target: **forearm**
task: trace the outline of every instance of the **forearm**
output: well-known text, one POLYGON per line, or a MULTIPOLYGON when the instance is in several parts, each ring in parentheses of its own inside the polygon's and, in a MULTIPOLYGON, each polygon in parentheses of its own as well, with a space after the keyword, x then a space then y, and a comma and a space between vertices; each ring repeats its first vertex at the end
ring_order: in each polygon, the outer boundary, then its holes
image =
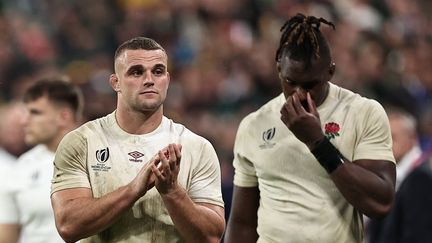
POLYGON ((59 232, 63 239, 68 242, 74 242, 80 239, 96 234, 105 229, 115 222, 122 214, 122 213, 131 208, 133 204, 137 199, 130 187, 124 186, 100 198, 95 198, 88 196, 77 197, 73 199, 68 199, 56 206, 53 201, 53 206, 59 210, 56 213, 56 224, 59 232))
POLYGON ((176 190, 169 194, 162 195, 162 198, 167 209, 173 221, 175 226, 179 232, 185 239, 188 242, 219 242, 224 230, 225 223, 222 210, 222 215, 211 209, 193 202, 183 188, 178 187, 176 190))
POLYGON ((373 218, 380 218, 386 215, 390 210, 394 197, 394 186, 388 178, 381 177, 375 173, 364 168, 356 163, 347 162, 340 166, 332 173, 330 175, 335 184, 346 200, 362 213, 373 218))
POLYGON ((258 222, 257 213, 259 206, 260 197, 260 193, 258 187, 244 187, 234 186, 232 201, 231 211, 228 224, 227 230, 224 239, 226 243, 235 243, 240 242, 249 243, 253 243, 257 242, 258 238, 257 227, 258 222))
POLYGON ((17 224, 0 224, 0 243, 14 243, 18 242, 20 231, 20 226, 17 224))
POLYGON ((247 243, 256 243, 258 239, 258 235, 256 229, 256 224, 250 224, 250 222, 239 222, 235 220, 230 220, 225 234, 224 241, 226 243, 234 243, 238 242, 247 243))

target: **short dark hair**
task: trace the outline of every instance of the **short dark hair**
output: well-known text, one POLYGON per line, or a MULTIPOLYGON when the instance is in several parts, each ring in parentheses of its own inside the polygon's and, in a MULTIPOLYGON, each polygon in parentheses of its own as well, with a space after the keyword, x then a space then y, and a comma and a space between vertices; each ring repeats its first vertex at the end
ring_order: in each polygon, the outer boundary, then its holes
POLYGON ((45 96, 51 101, 55 103, 55 104, 64 105, 70 108, 74 113, 76 121, 77 120, 81 119, 83 107, 83 95, 80 88, 65 80, 59 79, 44 79, 37 81, 26 90, 23 97, 23 101, 26 103, 33 101, 45 96))
POLYGON ((276 53, 276 62, 280 62, 282 55, 289 53, 289 58, 299 61, 302 61, 306 63, 305 69, 310 66, 312 58, 331 58, 330 50, 327 42, 320 30, 320 24, 323 23, 329 25, 335 29, 334 24, 322 18, 318 18, 314 16, 306 16, 300 13, 286 21, 281 29, 282 35, 280 39, 280 43, 276 53))
POLYGON ((119 46, 115 52, 114 60, 115 60, 126 50, 141 50, 139 49, 148 50, 161 50, 165 52, 166 53, 165 49, 158 43, 154 40, 150 38, 144 37, 136 37, 126 41, 119 46))

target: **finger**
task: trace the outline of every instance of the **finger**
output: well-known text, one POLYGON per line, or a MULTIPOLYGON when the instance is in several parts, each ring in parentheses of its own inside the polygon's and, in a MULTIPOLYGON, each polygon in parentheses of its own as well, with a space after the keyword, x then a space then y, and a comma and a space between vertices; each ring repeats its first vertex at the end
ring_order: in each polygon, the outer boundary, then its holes
POLYGON ((165 176, 169 176, 170 174, 170 166, 166 156, 165 156, 163 151, 160 150, 159 153, 159 157, 162 159, 160 160, 162 164, 161 166, 162 170, 165 175, 165 176))
POLYGON ((300 98, 298 94, 299 93, 294 93, 292 97, 293 97, 292 100, 293 106, 297 114, 301 115, 306 113, 306 111, 301 103, 300 98))
POLYGON ((291 123, 292 119, 296 116, 296 112, 294 110, 292 103, 292 96, 290 96, 284 104, 281 110, 282 117, 281 118, 284 123, 288 125, 289 124, 291 123))
POLYGON ((173 148, 175 148, 175 152, 177 160, 176 161, 176 165, 179 166, 181 159, 181 153, 182 145, 180 144, 176 144, 178 145, 173 148))
POLYGON ((280 111, 281 115, 281 119, 284 124, 287 124, 288 122, 288 113, 286 109, 285 104, 284 104, 281 109, 280 111))
POLYGON ((151 169, 155 176, 157 180, 162 181, 166 180, 165 179, 165 177, 159 169, 154 165, 153 166, 152 164, 151 169))
POLYGON ((309 92, 307 92, 307 101, 309 109, 310 112, 314 114, 314 115, 318 117, 318 113, 315 103, 312 98, 309 92))
POLYGON ((170 155, 169 159, 169 163, 171 171, 174 171, 176 167, 176 163, 177 159, 174 147, 175 146, 174 144, 170 144, 169 147, 169 155, 170 155))
POLYGON ((291 117, 297 115, 297 111, 296 113, 293 103, 293 96, 290 96, 286 102, 285 104, 285 108, 289 117, 291 117))
POLYGON ((160 170, 161 170, 162 164, 162 163, 159 158, 158 159, 154 161, 154 165, 160 170))

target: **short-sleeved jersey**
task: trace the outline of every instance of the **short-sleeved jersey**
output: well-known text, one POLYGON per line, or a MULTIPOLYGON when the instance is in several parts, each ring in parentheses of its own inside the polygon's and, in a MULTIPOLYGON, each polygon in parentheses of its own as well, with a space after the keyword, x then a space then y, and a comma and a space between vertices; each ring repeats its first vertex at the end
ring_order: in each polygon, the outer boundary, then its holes
MULTIPOLYGON (((87 123, 66 135, 57 149, 55 160, 55 170, 52 185, 52 193, 65 189, 81 187, 90 188, 95 198, 99 198, 127 184, 134 179, 140 170, 157 152, 165 147, 170 143, 177 143, 182 145, 182 155, 178 180, 179 184, 183 187, 194 202, 208 203, 223 206, 221 190, 220 165, 215 150, 207 140, 193 133, 182 125, 175 123, 164 116, 159 127, 150 133, 142 135, 135 135, 127 133, 118 126, 114 112, 106 116, 87 123)), ((175 228, 161 197, 156 188, 152 188, 115 222, 110 227, 96 235, 80 241, 83 242, 184 242, 175 228)))
MULTIPOLYGON (((260 192, 260 203, 258 211, 258 222, 257 231, 259 235, 259 242, 345 242, 363 242, 363 224, 361 214, 349 204, 337 188, 328 174, 311 153, 307 146, 298 140, 280 119, 280 110, 286 100, 282 94, 266 104, 257 111, 244 118, 238 129, 234 150, 234 165, 235 169, 234 184, 240 187, 258 187, 260 192)), ((350 161, 354 161, 362 159, 383 160, 394 162, 392 151, 392 143, 388 119, 384 110, 378 102, 366 98, 330 83, 329 93, 323 104, 317 108, 320 118, 323 130, 334 146, 350 161)))
POLYGON ((56 243, 64 242, 59 235, 55 226, 54 216, 50 200, 50 189, 53 172, 53 167, 54 153, 47 149, 46 145, 37 145, 19 157, 16 164, 11 167, 8 176, 13 182, 8 184, 8 189, 0 194, 0 223, 16 224, 20 225, 20 238, 19 242, 28 243, 56 243))

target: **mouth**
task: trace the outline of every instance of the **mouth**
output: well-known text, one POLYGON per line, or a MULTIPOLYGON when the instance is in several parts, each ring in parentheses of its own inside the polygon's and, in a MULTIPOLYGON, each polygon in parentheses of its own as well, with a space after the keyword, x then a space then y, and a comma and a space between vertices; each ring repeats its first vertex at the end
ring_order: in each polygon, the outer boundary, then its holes
POLYGON ((148 90, 140 92, 140 94, 155 94, 159 93, 153 90, 148 90))

